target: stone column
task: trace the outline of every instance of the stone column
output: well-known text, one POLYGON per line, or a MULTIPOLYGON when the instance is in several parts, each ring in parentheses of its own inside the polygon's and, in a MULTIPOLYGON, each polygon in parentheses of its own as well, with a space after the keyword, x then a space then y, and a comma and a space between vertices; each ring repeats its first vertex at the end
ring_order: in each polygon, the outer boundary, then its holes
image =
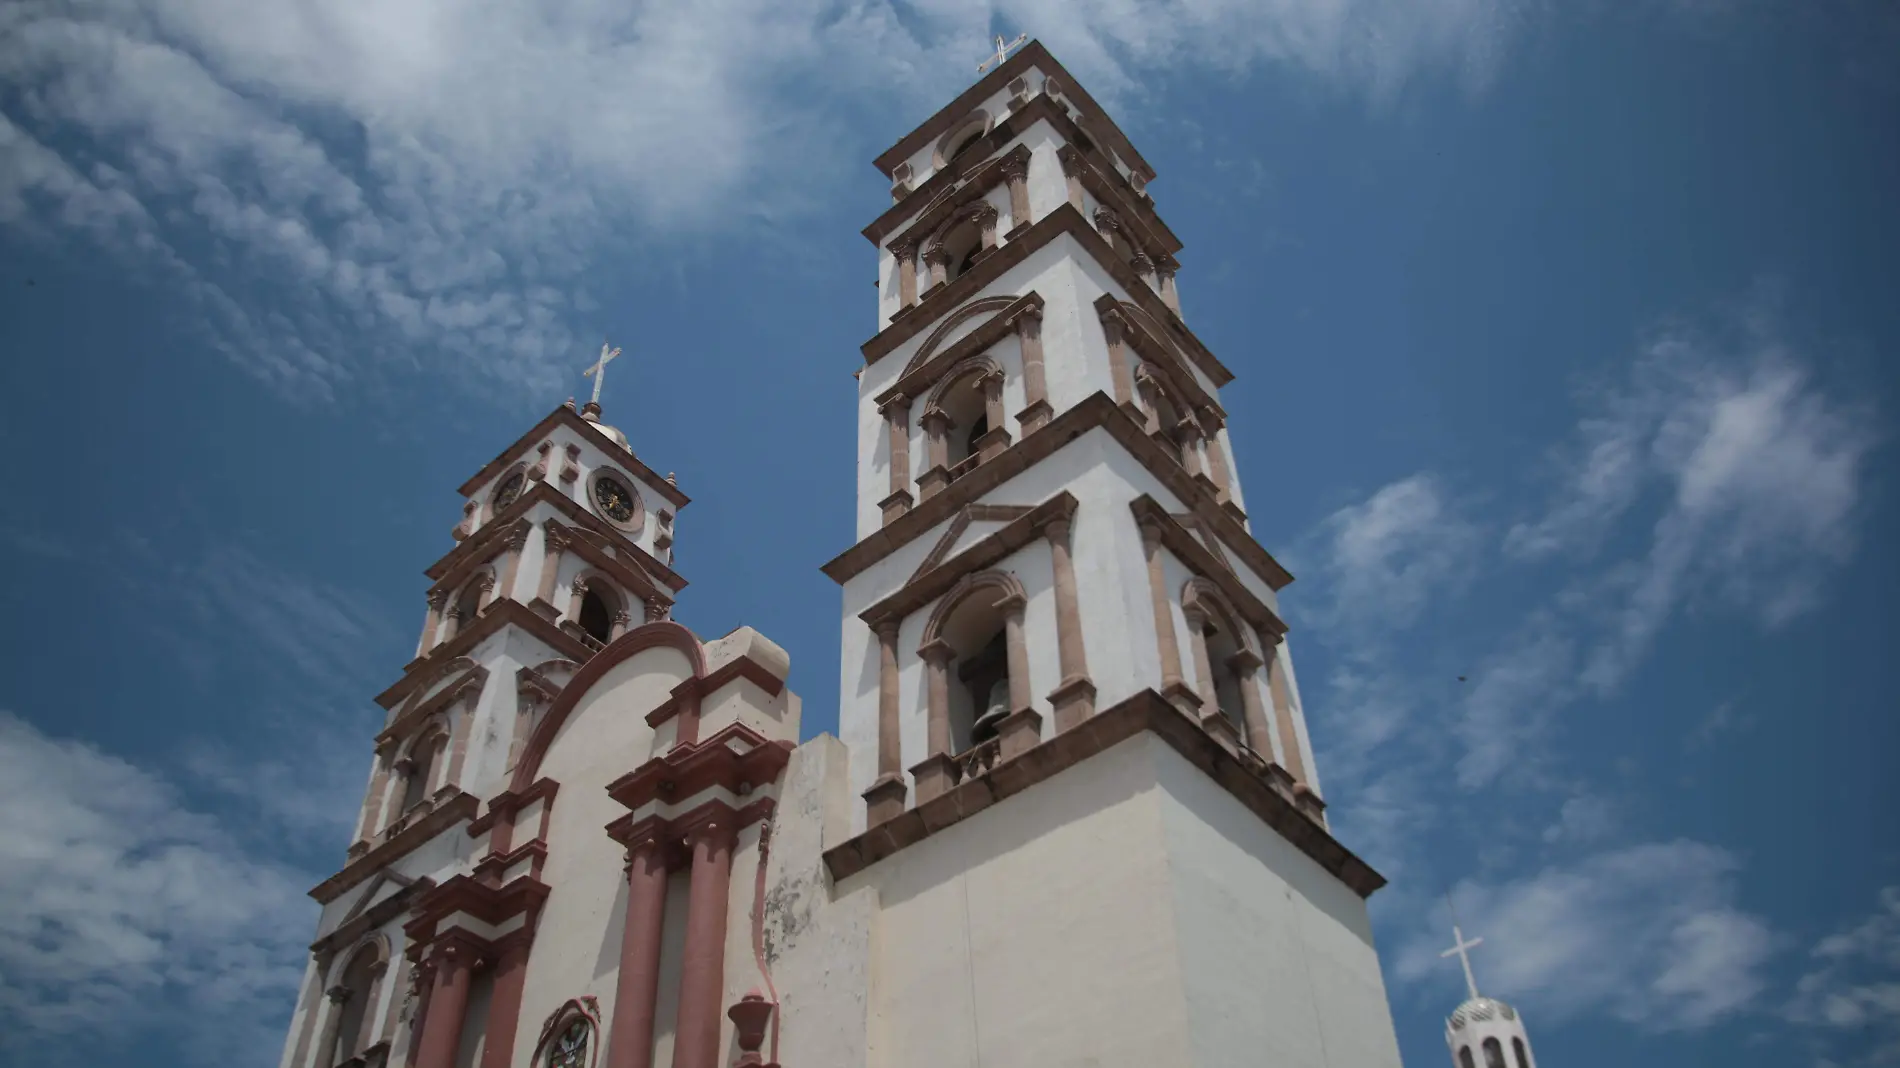
POLYGON ((1054 414, 1047 396, 1044 356, 1041 338, 1042 307, 1031 306, 1018 313, 1014 321, 1020 347, 1026 405, 1018 415, 1022 434, 1027 436, 1048 423, 1054 414))
MULTIPOLYGON (((1128 327, 1125 317, 1119 310, 1111 308, 1102 312, 1100 319, 1107 345, 1115 401, 1132 414, 1136 414, 1133 379, 1126 339, 1128 327)), ((1137 415, 1138 421, 1144 421, 1141 417, 1137 415)))
POLYGON ((1140 526, 1151 596, 1151 602, 1162 672, 1162 694, 1185 713, 1198 719, 1199 697, 1186 687, 1182 675, 1178 639, 1166 587, 1164 563, 1161 556, 1161 528, 1155 519, 1142 519, 1140 526))
POLYGON ((1170 257, 1163 257, 1157 264, 1156 274, 1158 283, 1159 293, 1165 305, 1179 317, 1181 312, 1175 281, 1175 273, 1178 269, 1178 263, 1170 257))
POLYGON ((1088 675, 1075 579, 1069 544, 1071 521, 1070 517, 1060 517, 1045 525, 1043 533, 1051 548, 1057 620, 1058 654, 1062 680, 1049 696, 1054 710, 1056 731, 1060 732, 1077 726, 1092 714, 1095 689, 1088 675))
POLYGON ((889 433, 890 471, 889 476, 889 494, 880 504, 884 523, 888 524, 909 511, 913 503, 909 452, 910 424, 909 413, 910 399, 901 393, 890 399, 883 407, 889 433))
POLYGON ((336 1063, 344 1006, 351 992, 340 985, 325 991, 324 1000, 328 1006, 319 1044, 314 1068, 330 1068, 336 1063))
MULTIPOLYGON (((1034 708, 1024 622, 1025 602, 1021 597, 1012 596, 998 606, 1004 611, 1006 655, 1010 712, 998 725, 1000 756, 1010 760, 1041 742, 1041 716, 1034 708)), ((1081 684, 1089 686, 1089 693, 1065 695, 1067 702, 1063 722, 1078 722, 1088 715, 1086 704, 1094 690, 1084 675, 1081 684)), ((1066 544, 1054 551, 1066 557, 1066 544)))
POLYGON ((416 655, 418 658, 425 655, 434 648, 437 638, 437 632, 442 620, 443 610, 449 595, 447 589, 439 589, 430 592, 427 596, 427 613, 424 627, 416 655))
POLYGON ((504 542, 504 550, 496 569, 499 584, 497 596, 501 599, 514 599, 516 595, 516 583, 523 554, 531 525, 525 520, 521 520, 509 531, 504 542))
POLYGON ((1158 291, 1158 280, 1156 279, 1154 263, 1144 252, 1136 251, 1129 261, 1131 266, 1143 283, 1158 291))
POLYGON ((673 1068, 719 1068, 723 989, 723 968, 726 945, 727 917, 734 831, 725 821, 716 821, 697 829, 691 834, 691 877, 678 1003, 673 1068))
POLYGON ((1206 475, 1203 468, 1200 445, 1202 435, 1200 425, 1191 418, 1183 418, 1175 427, 1181 461, 1191 477, 1210 491, 1214 489, 1213 484, 1206 475))
POLYGON ((1184 618, 1190 634, 1190 645, 1197 675, 1196 681, 1200 704, 1200 720, 1204 728, 1232 753, 1237 750, 1239 742, 1235 724, 1219 706, 1219 697, 1206 640, 1207 617, 1198 606, 1184 606, 1184 618))
POLYGON ((508 754, 507 769, 512 770, 518 762, 532 731, 545 698, 543 691, 532 683, 522 680, 517 685, 517 707, 508 754))
POLYGON ((491 974, 490 998, 485 1023, 482 1055, 478 1068, 511 1068, 531 944, 524 932, 506 940, 504 945, 497 947, 497 956, 491 974))
POLYGON ((940 243, 924 250, 923 259, 928 271, 930 283, 925 292, 929 293, 948 282, 947 271, 949 260, 949 253, 940 243))
POLYGON ((454 1068, 465 1021, 473 969, 476 963, 475 947, 452 937, 448 941, 438 944, 432 951, 433 982, 415 1062, 415 1068, 454 1068))
POLYGON ((476 580, 476 585, 478 592, 476 611, 478 616, 487 610, 494 598, 497 587, 497 579, 493 570, 482 573, 476 580))
POLYGON ((584 575, 576 575, 570 585, 570 597, 565 619, 578 625, 579 620, 585 596, 588 589, 589 579, 584 575))
POLYGON ((982 375, 978 383, 983 393, 985 404, 985 419, 989 427, 976 443, 980 463, 987 462, 1003 451, 1010 444, 1010 436, 1005 426, 1006 418, 1003 401, 1004 377, 999 371, 982 375))
POLYGON ((939 638, 919 648, 919 652, 925 663, 927 712, 927 757, 911 770, 916 782, 917 801, 920 805, 942 794, 952 786, 952 743, 949 713, 949 693, 948 664, 954 657, 954 650, 939 638))
POLYGON ((997 233, 998 211, 986 202, 980 203, 972 216, 979 229, 982 250, 991 250, 997 247, 998 241, 997 233))
POLYGON ((610 641, 618 639, 627 631, 632 619, 631 613, 623 609, 615 613, 612 619, 612 624, 610 632, 610 641))
POLYGON ((1012 236, 1027 228, 1032 223, 1027 183, 1029 159, 1012 157, 1003 160, 1002 173, 1008 187, 1011 217, 1011 228, 1009 232, 1012 236))
POLYGON ((1081 175, 1083 164, 1072 146, 1064 146, 1058 153, 1058 158, 1065 176, 1069 204, 1079 212, 1085 210, 1084 188, 1081 175))
POLYGON ((628 893, 613 1014, 606 1056, 606 1068, 651 1068, 657 995, 659 986, 661 941, 668 882, 664 852, 658 839, 650 835, 628 848, 628 893))
POLYGON ((903 812, 907 788, 902 769, 899 706, 899 680, 896 646, 899 628, 899 620, 888 620, 879 624, 876 629, 879 645, 879 688, 877 764, 878 776, 864 796, 868 804, 868 823, 875 826, 903 812))
POLYGON ((908 309, 914 306, 918 301, 917 280, 917 246, 913 243, 900 246, 894 249, 900 299, 900 309, 908 309))
POLYGON ((1231 498, 1230 482, 1231 477, 1219 433, 1224 423, 1212 408, 1203 408, 1201 415, 1205 428, 1204 445, 1218 503, 1226 504, 1231 498))
POLYGON ((1307 778, 1290 702, 1277 644, 1267 657, 1268 684, 1278 728, 1284 766, 1299 786, 1305 786, 1307 778))
POLYGON ((542 571, 536 600, 543 608, 544 614, 552 613, 558 618, 559 610, 553 601, 558 574, 568 541, 568 535, 564 529, 550 523, 545 526, 542 571))
POLYGON ((932 406, 923 413, 921 421, 927 435, 927 469, 917 480, 921 498, 927 500, 949 484, 947 435, 951 425, 948 414, 940 408, 932 406))
POLYGON ((1246 745, 1264 760, 1271 761, 1273 752, 1271 730, 1259 689, 1258 669, 1265 663, 1261 657, 1250 649, 1243 648, 1228 661, 1237 676, 1242 698, 1246 732, 1246 745))
POLYGON ((461 705, 460 713, 452 723, 450 745, 441 786, 446 787, 460 782, 473 721, 484 683, 471 680, 464 684, 458 697, 461 705))
POLYGON ((442 616, 442 623, 438 632, 438 640, 435 646, 439 647, 453 640, 457 633, 461 622, 461 611, 459 605, 448 605, 442 616))

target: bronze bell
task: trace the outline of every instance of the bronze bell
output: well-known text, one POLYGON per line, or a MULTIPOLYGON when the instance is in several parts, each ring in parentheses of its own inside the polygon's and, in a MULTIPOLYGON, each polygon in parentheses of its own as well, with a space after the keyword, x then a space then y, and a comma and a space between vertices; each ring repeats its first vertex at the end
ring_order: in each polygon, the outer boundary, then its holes
POLYGON ((971 746, 979 745, 997 736, 1001 721, 1010 713, 1008 680, 1006 676, 994 682, 989 692, 986 709, 974 722, 971 733, 971 746))

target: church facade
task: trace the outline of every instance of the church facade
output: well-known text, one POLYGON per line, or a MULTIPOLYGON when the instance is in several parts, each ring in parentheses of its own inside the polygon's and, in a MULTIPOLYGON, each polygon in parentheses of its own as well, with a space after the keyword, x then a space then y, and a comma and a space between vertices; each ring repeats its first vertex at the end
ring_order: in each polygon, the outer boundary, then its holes
POLYGON ((686 580, 671 567, 674 527, 688 497, 640 460, 595 403, 559 407, 465 482, 455 547, 433 566, 418 654, 378 701, 388 712, 346 863, 312 893, 323 909, 281 1068, 620 1068, 1251 1065, 1382 1068, 1400 1063, 1365 901, 1384 880, 1331 835, 1277 599, 1292 578, 1254 538, 1218 392, 1233 376, 1185 324, 1174 279, 1180 247, 1146 188, 1156 174, 1109 117, 1045 50, 1031 42, 878 158, 893 204, 864 230, 880 256, 878 325, 859 370, 856 542, 823 567, 843 590, 839 732, 802 742, 787 654, 750 627, 704 640, 670 618, 686 580))

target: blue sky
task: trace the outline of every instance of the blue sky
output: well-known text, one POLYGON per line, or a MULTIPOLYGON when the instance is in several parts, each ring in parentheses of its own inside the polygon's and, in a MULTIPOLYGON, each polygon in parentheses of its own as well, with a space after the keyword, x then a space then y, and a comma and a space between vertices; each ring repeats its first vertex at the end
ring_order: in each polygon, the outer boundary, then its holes
POLYGON ((751 623, 789 649, 810 735, 835 724, 838 593, 816 568, 850 543, 855 349, 874 329, 874 253, 856 232, 889 202, 870 159, 969 83, 989 30, 1035 34, 1107 105, 1157 169, 1156 205, 1186 243, 1179 280, 1188 321, 1239 377, 1223 395, 1258 537, 1299 576, 1283 599, 1336 832, 1393 879, 1373 908, 1406 1063, 1445 1064, 1441 1018, 1462 996, 1444 899, 1452 891, 1483 987, 1523 1009, 1543 1064, 1900 1065, 1900 726, 1896 726, 1894 425, 1900 277, 1900 15, 1883 3, 1284 0, 1276 4, 730 1, 690 5, 409 2, 351 9, 307 0, 17 1, 0 16, 0 442, 17 460, 0 523, 5 635, 0 714, 0 1063, 191 1065, 274 1058, 315 914, 303 892, 338 863, 366 776, 377 693, 413 651, 426 565, 449 547, 459 482, 569 394, 603 335, 624 346, 604 401, 639 453, 696 499, 679 519, 680 619, 705 634, 751 623))

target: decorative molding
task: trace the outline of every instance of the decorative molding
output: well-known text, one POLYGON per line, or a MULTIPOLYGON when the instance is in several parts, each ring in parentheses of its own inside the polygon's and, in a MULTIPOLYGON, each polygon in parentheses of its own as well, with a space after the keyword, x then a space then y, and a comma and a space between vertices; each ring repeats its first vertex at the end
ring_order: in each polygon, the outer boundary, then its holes
POLYGON ((684 508, 691 499, 675 487, 665 483, 663 479, 599 430, 595 424, 585 419, 573 408, 563 405, 556 408, 493 459, 458 489, 460 495, 470 497, 491 480, 498 471, 532 448, 530 442, 548 438, 556 427, 565 427, 573 431, 603 454, 627 469, 677 508, 684 508))
POLYGON ((1145 494, 1130 502, 1129 506, 1137 522, 1158 531, 1162 545, 1175 555, 1198 577, 1209 581, 1245 622, 1267 633, 1276 641, 1287 633, 1287 626, 1272 609, 1245 587, 1231 571, 1221 566, 1219 562, 1197 538, 1184 527, 1154 498, 1145 494))
POLYGON ((321 904, 328 904, 349 889, 370 878, 378 871, 456 825, 473 819, 480 803, 473 795, 458 791, 454 796, 433 806, 418 820, 403 827, 399 832, 373 847, 363 856, 348 863, 338 872, 309 891, 309 895, 321 904))
POLYGON ((1015 518, 955 556, 914 577, 903 586, 860 613, 859 618, 874 629, 883 623, 902 619, 950 590, 967 574, 990 567, 1038 538, 1046 524, 1072 516, 1078 500, 1064 490, 1015 518))
POLYGON ((1065 731, 911 809, 900 812, 851 839, 824 851, 822 857, 833 881, 841 881, 909 847, 1141 734, 1151 733, 1189 761, 1277 833, 1362 898, 1385 886, 1386 879, 1329 834, 1319 820, 1298 808, 1295 789, 1285 790, 1277 776, 1262 773, 1257 755, 1248 761, 1226 748, 1196 720, 1182 713, 1153 690, 1144 690, 1065 731))
POLYGON ((1009 522, 1030 513, 1035 506, 980 504, 968 504, 957 511, 949 526, 906 582, 914 582, 922 575, 938 565, 958 539, 972 522, 1009 522))

